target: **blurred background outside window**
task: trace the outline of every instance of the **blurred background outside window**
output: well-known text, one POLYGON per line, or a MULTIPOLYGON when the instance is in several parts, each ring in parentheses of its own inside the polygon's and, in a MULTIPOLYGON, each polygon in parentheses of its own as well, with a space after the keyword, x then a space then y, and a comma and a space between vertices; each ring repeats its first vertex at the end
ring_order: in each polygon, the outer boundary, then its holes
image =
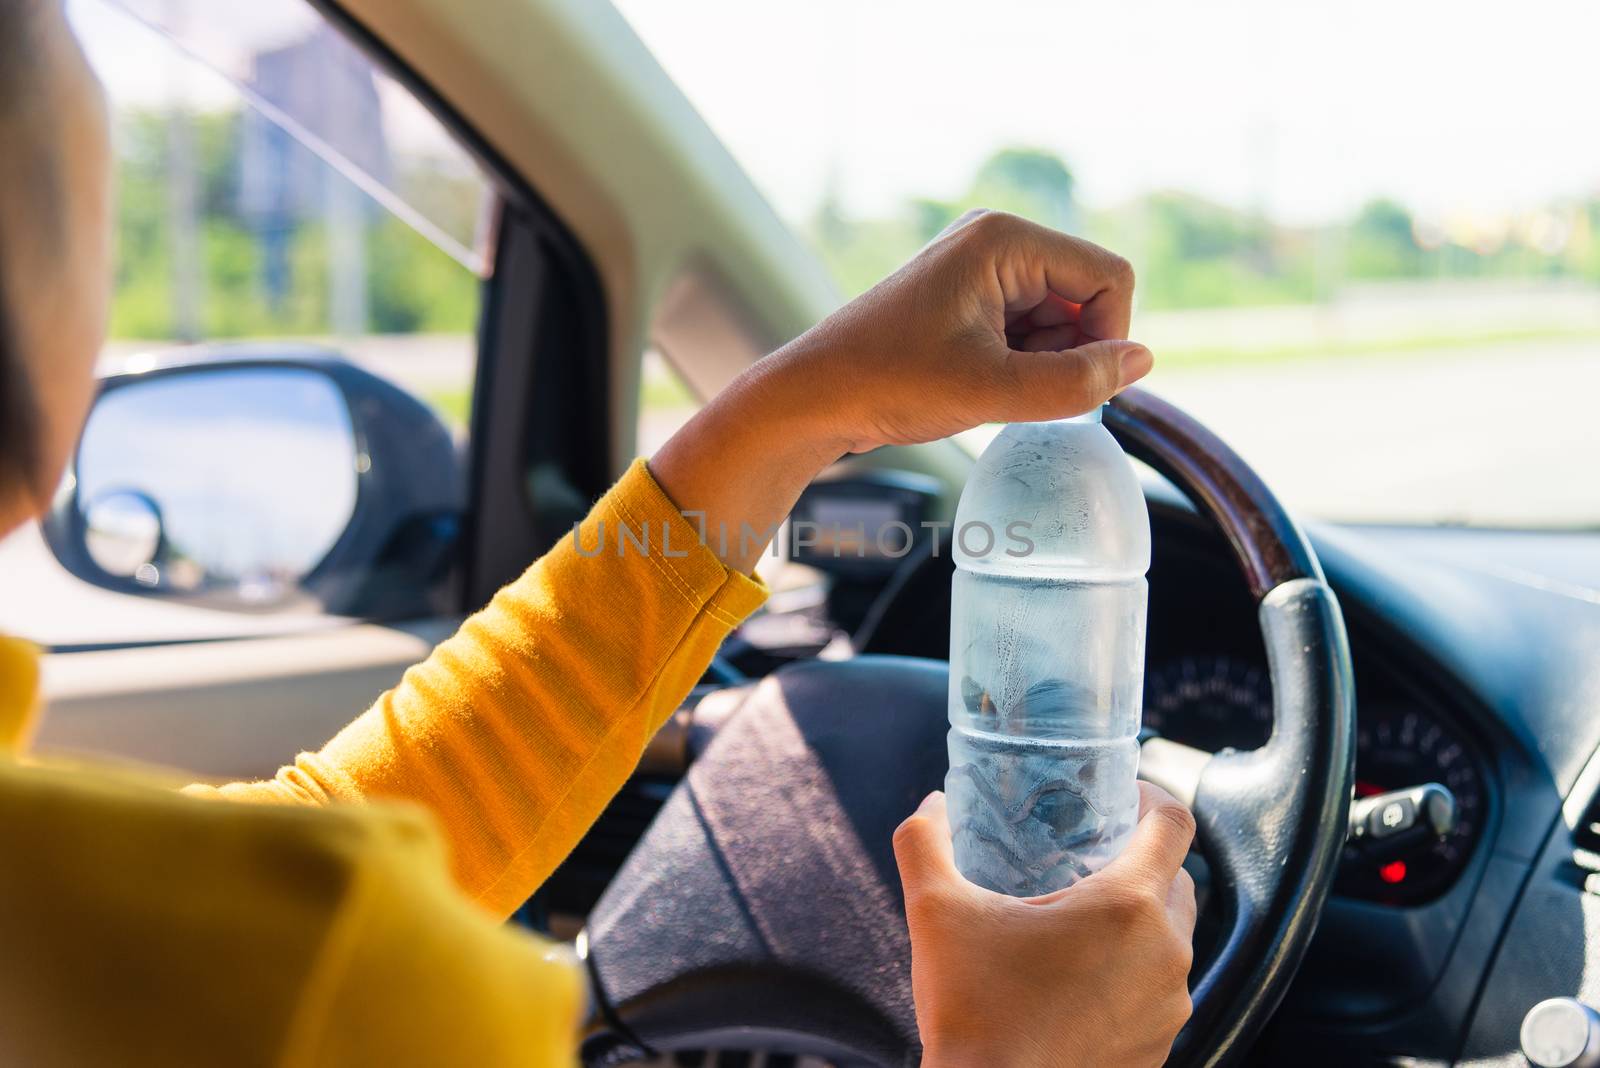
POLYGON ((187 0, 71 0, 68 10, 112 103, 118 174, 117 270, 107 361, 183 343, 284 337, 325 342, 433 404, 458 430, 465 431, 472 379, 479 279, 486 260, 479 240, 489 201, 487 182, 465 152, 408 91, 378 69, 303 0, 260 0, 244 5, 187 0))
MULTIPOLYGON (((1529 0, 1512 17, 1483 18, 1453 3, 1132 0, 1112 5, 1040 0, 992 0, 981 5, 828 0, 792 5, 729 0, 621 0, 620 9, 784 217, 824 258, 844 296, 854 296, 895 268, 969 206, 1002 208, 1090 238, 1131 258, 1140 276, 1134 334, 1158 355, 1148 386, 1187 408, 1240 450, 1292 507, 1335 520, 1568 527, 1600 524, 1600 418, 1600 141, 1591 136, 1592 42, 1600 33, 1600 9, 1581 0, 1529 0)), ((968 437, 979 448, 993 428, 968 437)))

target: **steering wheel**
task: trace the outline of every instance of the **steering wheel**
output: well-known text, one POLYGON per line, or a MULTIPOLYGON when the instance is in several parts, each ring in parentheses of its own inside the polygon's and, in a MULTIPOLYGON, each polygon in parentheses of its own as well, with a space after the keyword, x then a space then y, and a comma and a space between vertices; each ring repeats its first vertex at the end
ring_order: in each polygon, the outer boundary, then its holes
MULTIPOLYGON (((588 1063, 613 1063, 654 1051, 706 1048, 765 1048, 820 1055, 841 1064, 915 1065, 920 1057, 910 984, 910 948, 890 836, 926 793, 941 787, 946 767, 947 664, 911 658, 866 656, 839 662, 810 662, 779 671, 752 688, 685 776, 596 906, 581 940, 601 1021, 583 1047, 588 1063)), ((1197 840, 1221 891, 1223 933, 1192 985, 1194 1012, 1172 1048, 1169 1065, 1221 1065, 1242 1055, 1278 1004, 1306 949, 1329 889, 1346 834, 1353 775, 1354 687, 1342 616, 1310 545, 1258 476, 1222 442, 1190 417, 1146 392, 1130 388, 1110 403, 1103 422, 1127 451, 1164 474, 1222 529, 1257 605, 1275 699, 1272 737, 1260 750, 1208 754, 1157 738, 1144 743, 1140 772, 1191 804, 1197 817, 1197 840)))

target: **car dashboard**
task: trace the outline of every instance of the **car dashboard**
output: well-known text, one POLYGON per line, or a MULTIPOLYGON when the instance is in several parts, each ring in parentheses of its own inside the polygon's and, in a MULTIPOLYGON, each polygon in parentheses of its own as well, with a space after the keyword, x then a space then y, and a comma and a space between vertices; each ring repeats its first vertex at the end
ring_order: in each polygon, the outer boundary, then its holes
MULTIPOLYGON (((1600 535, 1341 526, 1312 524, 1307 530, 1346 616, 1358 695, 1356 797, 1437 782, 1455 799, 1455 824, 1445 836, 1412 836, 1397 844, 1349 845, 1310 950, 1288 996, 1250 1056, 1259 1064, 1519 1063, 1517 1028, 1525 1011, 1544 997, 1579 995, 1585 982, 1600 983, 1600 906, 1600 821, 1586 855, 1582 846, 1592 793, 1600 789, 1600 765, 1589 767, 1600 730, 1600 535)), ((1153 533, 1144 723, 1154 733, 1209 751, 1260 746, 1272 727, 1272 692, 1254 607, 1222 538, 1171 486, 1153 477, 1146 486, 1153 533)), ((785 595, 728 641, 719 670, 725 678, 761 675, 800 658, 879 653, 945 658, 949 628, 949 562, 935 539, 902 559, 836 568, 815 596, 785 595)), ((682 773, 650 760, 551 884, 539 908, 578 923, 682 773)), ((917 477, 896 474, 893 495, 913 501, 917 477)), ((693 752, 696 732, 714 727, 691 724, 682 747, 693 752)), ((1196 952, 1204 955, 1204 915, 1196 952)))
MULTIPOLYGON (((1442 696, 1400 664, 1386 663, 1381 642, 1353 633, 1353 645, 1373 647, 1355 661, 1358 718, 1355 793, 1357 799, 1436 782, 1447 789, 1454 801, 1454 825, 1444 837, 1408 836, 1391 846, 1389 838, 1346 847, 1334 893, 1341 897, 1396 906, 1420 906, 1441 897, 1461 878, 1480 840, 1490 802, 1485 745, 1442 696)), ((1273 689, 1252 606, 1241 596, 1238 579, 1204 542, 1187 550, 1172 545, 1152 569, 1143 722, 1148 732, 1209 752, 1255 749, 1266 743, 1273 724, 1273 689)))

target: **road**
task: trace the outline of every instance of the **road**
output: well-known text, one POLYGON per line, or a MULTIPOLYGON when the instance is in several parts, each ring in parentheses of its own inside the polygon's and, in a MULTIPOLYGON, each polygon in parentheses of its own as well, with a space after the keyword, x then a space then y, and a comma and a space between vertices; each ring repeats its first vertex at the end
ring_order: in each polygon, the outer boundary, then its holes
POLYGON ((1600 341, 1531 342, 1497 346, 1298 360, 1280 363, 1154 370, 1147 385, 1221 434, 1295 510, 1334 519, 1409 522, 1463 521, 1486 525, 1600 526, 1600 341))

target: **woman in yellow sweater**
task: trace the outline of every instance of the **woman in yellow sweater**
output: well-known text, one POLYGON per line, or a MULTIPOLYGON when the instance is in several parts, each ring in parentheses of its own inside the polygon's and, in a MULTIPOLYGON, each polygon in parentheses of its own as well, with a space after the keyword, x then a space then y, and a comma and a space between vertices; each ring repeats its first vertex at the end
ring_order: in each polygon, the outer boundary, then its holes
MULTIPOLYGON (((750 573, 762 545, 703 546, 681 512, 702 512, 709 527, 773 527, 820 468, 846 452, 938 438, 986 421, 1049 418, 1085 411, 1149 370, 1151 355, 1126 337, 1133 280, 1125 262, 1094 246, 1004 216, 981 215, 954 229, 881 285, 741 376, 648 462, 637 461, 589 515, 582 541, 593 544, 595 523, 666 526, 687 555, 579 556, 565 539, 317 753, 301 755, 271 781, 173 790, 127 777, 0 758, 0 1065, 211 1064, 569 1064, 586 996, 568 951, 500 925, 584 834, 726 635, 765 595, 750 573)), ((1179 867, 1193 829, 1186 810, 1150 790, 1135 845, 1108 871, 1052 898, 1023 904, 971 887, 953 869, 941 796, 934 794, 895 836, 908 900, 919 1023, 929 1065, 1159 1064, 1186 1014, 1193 891, 1179 867)), ((6 0, 0 21, 0 535, 43 511, 82 425, 105 320, 110 172, 103 100, 55 0, 6 0)), ((37 661, 24 643, 0 639, 0 751, 22 752, 37 703, 37 661)))

